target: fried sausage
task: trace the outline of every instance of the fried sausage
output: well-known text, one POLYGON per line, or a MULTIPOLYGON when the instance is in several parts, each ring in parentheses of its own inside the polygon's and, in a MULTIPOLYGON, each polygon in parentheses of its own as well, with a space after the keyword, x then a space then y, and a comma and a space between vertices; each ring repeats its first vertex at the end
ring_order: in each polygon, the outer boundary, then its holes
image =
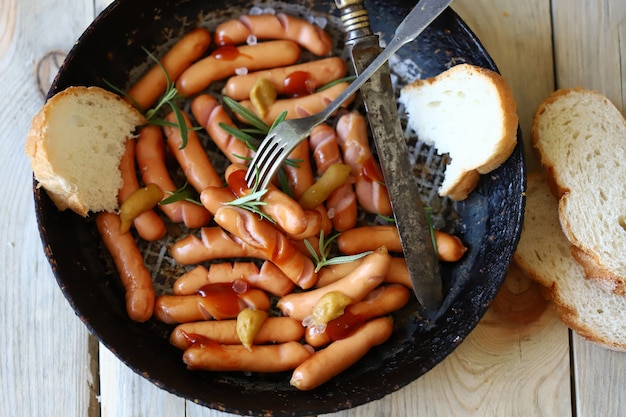
POLYGON ((139 108, 144 111, 148 109, 165 91, 167 86, 167 80, 162 68, 164 68, 171 81, 175 81, 178 77, 186 68, 203 55, 210 45, 211 37, 209 31, 203 28, 195 28, 188 33, 177 42, 160 60, 162 67, 156 64, 132 86, 128 92, 128 94, 139 108))
MULTIPOLYGON (((136 148, 136 154, 137 162, 142 178, 144 184, 148 184, 153 183, 159 186, 164 193, 172 192, 177 189, 169 174, 165 161, 165 151, 161 129, 158 126, 151 125, 141 128, 138 138, 136 148)), ((203 207, 187 201, 180 200, 169 204, 159 205, 159 208, 174 222, 184 222, 187 227, 192 228, 197 228, 206 224, 210 219, 210 213, 203 207)))
POLYGON ((154 313, 156 318, 165 323, 172 324, 214 319, 220 320, 236 318, 239 312, 245 308, 252 308, 260 310, 268 310, 270 306, 269 298, 264 291, 256 289, 250 289, 240 294, 228 289, 232 286, 228 284, 222 286, 209 284, 209 287, 218 289, 214 296, 194 295, 162 295, 157 297, 154 306, 154 313))
POLYGON ((362 301, 349 305, 345 310, 345 319, 343 316, 329 322, 323 332, 318 332, 312 327, 308 327, 305 331, 306 342, 316 348, 326 345, 332 341, 330 334, 334 328, 339 328, 341 333, 348 335, 363 323, 373 318, 383 316, 391 313, 403 307, 408 301, 411 295, 409 290, 405 286, 398 284, 391 284, 389 285, 381 285, 368 294, 362 301), (351 329, 351 321, 354 321, 354 327, 351 329), (329 332, 325 331, 329 328, 329 332))
MULTIPOLYGON (((299 97, 282 99, 277 100, 269 106, 265 115, 261 116, 252 104, 250 100, 241 100, 240 104, 256 114, 267 124, 271 125, 276 118, 284 112, 288 112, 286 118, 289 119, 305 117, 319 112, 324 109, 348 87, 349 83, 342 82, 322 91, 308 95, 299 97)), ((347 106, 354 100, 354 94, 342 104, 342 108, 347 106)), ((238 115, 238 119, 243 122, 247 120, 238 115)))
POLYGON ((237 207, 225 206, 217 210, 214 218, 216 223, 262 254, 264 259, 271 261, 289 277, 294 283, 304 289, 312 288, 317 278, 313 262, 299 251, 289 239, 269 222, 262 220, 255 214, 237 207))
POLYGON ((192 234, 190 234, 178 240, 171 245, 169 252, 173 259, 178 263, 185 265, 190 265, 212 260, 228 258, 249 257, 262 257, 262 253, 234 236, 228 234, 220 227, 203 227, 200 231, 201 239, 192 234))
MULTIPOLYGON (((136 172, 135 152, 136 142, 133 138, 126 141, 126 150, 120 162, 120 169, 122 176, 123 186, 118 192, 118 198, 120 205, 134 192, 140 188, 136 172)), ((137 215, 133 221, 134 226, 141 238, 147 241, 155 241, 162 238, 167 232, 165 224, 154 210, 150 209, 137 215)))
POLYGON ((334 283, 305 292, 287 294, 278 301, 277 306, 281 310, 283 314, 291 317, 297 320, 304 320, 312 311, 314 307, 321 297, 326 294, 333 291, 337 291, 341 292, 356 302, 362 299, 382 282, 389 268, 391 257, 385 248, 381 247, 371 254, 364 258, 363 262, 355 269, 347 275, 334 283))
POLYGON ((301 56, 301 50, 296 42, 289 40, 276 40, 241 46, 231 49, 227 47, 219 48, 209 56, 197 61, 190 66, 181 74, 176 83, 176 87, 181 94, 189 96, 200 92, 215 81, 234 75, 238 69, 243 68, 252 71, 295 64, 301 56))
MULTIPOLYGON (((236 320, 211 320, 209 321, 202 321, 179 324, 173 331, 170 336, 170 342, 175 346, 181 349, 185 349, 191 346, 195 335, 199 335, 217 343, 233 345, 240 343, 236 330, 236 320)), ((253 341, 254 345, 272 343, 284 343, 290 341, 298 341, 304 336, 304 329, 301 323, 288 317, 268 317, 263 323, 261 327, 255 336, 253 341)))
POLYGON ((352 167, 352 173, 355 178, 355 190, 359 204, 366 212, 388 216, 392 214, 392 210, 389 198, 379 165, 373 156, 369 144, 367 125, 365 119, 358 111, 352 111, 341 116, 336 124, 337 140, 343 152, 344 162, 352 167))
MULTIPOLYGON (((180 128, 176 126, 164 126, 163 129, 167 139, 168 148, 177 160, 181 167, 188 182, 199 192, 210 186, 218 186, 222 185, 222 178, 218 175, 196 133, 192 128, 192 125, 187 114, 181 111, 187 127, 187 143, 184 144, 180 128)), ((171 111, 164 120, 176 124, 177 120, 176 115, 171 111)))
POLYGON ((150 273, 146 267, 142 256, 130 232, 120 233, 120 221, 117 214, 106 212, 100 212, 96 218, 96 225, 106 247, 113 259, 121 281, 125 290, 126 308, 128 316, 134 321, 143 322, 151 318, 153 313, 155 301, 155 294, 150 273))
POLYGON ((228 262, 212 263, 208 269, 201 265, 182 275, 176 281, 173 288, 174 295, 187 295, 195 293, 199 288, 210 283, 225 283, 232 282, 238 279, 243 279, 253 287, 261 289, 274 295, 281 296, 293 291, 294 283, 287 277, 272 263, 268 261, 263 262, 260 268, 253 262, 247 262, 237 261, 232 263, 228 262))
POLYGON ((372 320, 363 325, 347 338, 335 341, 323 349, 318 351, 295 369, 289 382, 296 388, 304 391, 311 390, 321 385, 353 365, 373 347, 382 344, 391 336, 393 329, 393 321, 391 317, 381 317, 372 320))
POLYGON ((314 93, 316 89, 345 76, 346 72, 346 65, 342 58, 336 57, 332 57, 290 66, 281 67, 234 76, 228 79, 225 86, 222 90, 223 94, 237 101, 249 99, 252 88, 260 77, 272 82, 277 95, 296 96, 314 93))
POLYGON ((191 109, 194 116, 197 121, 206 131, 212 140, 225 156, 233 163, 243 163, 248 158, 253 157, 253 151, 242 141, 231 135, 219 125, 224 124, 233 128, 237 128, 230 117, 226 112, 223 106, 219 104, 213 96, 206 94, 201 94, 193 99, 191 109))
MULTIPOLYGON (((340 232, 351 229, 356 225, 358 212, 357 200, 352 183, 346 183, 331 193, 325 204, 334 229, 340 232)), ((310 136, 309 140, 318 175, 323 174, 332 165, 336 163, 342 163, 343 161, 337 140, 335 130, 327 124, 321 124, 314 129, 310 136)))
POLYGON ((215 343, 195 344, 184 351, 183 360, 190 370, 223 371, 264 372, 281 372, 294 369, 312 354, 312 351, 298 342, 291 341, 274 345, 261 345, 255 346, 250 350, 241 345, 220 345, 215 343))
MULTIPOLYGON (((374 226, 363 226, 354 228, 343 233, 337 238, 337 242, 339 251, 345 254, 355 254, 371 250, 383 245, 387 247, 390 251, 401 253, 402 249, 401 242, 396 225, 376 225, 374 226)), ((451 262, 456 262, 463 256, 467 248, 458 237, 439 230, 433 230, 434 236, 436 242, 438 259, 442 261, 451 262)), ((398 273, 403 272, 399 269, 398 273)))
POLYGON ((331 38, 321 27, 314 25, 303 19, 281 13, 276 14, 244 15, 232 20, 221 23, 215 30, 215 41, 218 45, 239 44, 246 42, 251 35, 260 40, 265 39, 289 39, 296 42, 302 47, 319 56, 326 56, 332 51, 333 43, 331 38))

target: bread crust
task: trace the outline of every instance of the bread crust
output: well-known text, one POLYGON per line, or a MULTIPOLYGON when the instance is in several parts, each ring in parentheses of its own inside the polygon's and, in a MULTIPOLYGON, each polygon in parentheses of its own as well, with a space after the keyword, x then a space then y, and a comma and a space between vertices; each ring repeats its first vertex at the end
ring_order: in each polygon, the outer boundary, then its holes
MULTIPOLYGON (((564 169, 555 164, 553 155, 546 149, 542 135, 541 125, 544 119, 549 116, 550 107, 560 100, 571 99, 570 95, 579 95, 581 100, 593 100, 607 108, 614 107, 604 95, 596 91, 577 87, 556 90, 540 103, 534 116, 531 132, 532 143, 538 152, 542 165, 545 169, 548 183, 553 194, 559 201, 559 217, 562 229, 572 245, 571 251, 573 258, 583 267, 586 277, 602 288, 615 294, 626 296, 626 277, 605 265, 596 243, 584 241, 573 229, 566 207, 572 197, 572 191, 569 186, 559 179, 560 169, 564 169)), ((620 120, 610 119, 617 125, 621 124, 626 127, 626 122, 620 114, 620 120)), ((599 116, 594 114, 587 117, 597 118, 599 116)), ((591 181, 586 178, 580 178, 580 181, 591 181)), ((578 158, 583 159, 579 156, 572 156, 572 159, 578 158)), ((590 165, 588 169, 597 169, 590 165)), ((588 211, 592 211, 592 207, 587 207, 588 211)), ((569 118, 569 113, 564 116, 569 118)), ((586 117, 583 113, 580 117, 586 117)), ((578 194, 582 190, 576 190, 578 194)))
MULTIPOLYGON (((60 173, 59 158, 54 158, 54 135, 63 130, 64 126, 58 126, 58 121, 53 119, 52 114, 57 106, 79 97, 83 99, 91 99, 104 103, 120 112, 125 113, 127 121, 107 121, 112 124, 126 123, 129 134, 122 138, 111 135, 106 139, 102 137, 90 139, 117 142, 123 147, 123 143, 131 134, 135 127, 145 123, 145 118, 133 107, 115 94, 99 87, 73 86, 60 92, 48 100, 40 110, 33 118, 27 136, 25 147, 25 152, 31 161, 31 168, 38 183, 38 187, 43 187, 59 210, 70 209, 82 216, 86 217, 92 208, 84 198, 82 191, 69 178, 65 178, 60 173)), ((105 210, 112 211, 118 207, 117 198, 110 198, 113 191, 109 190, 109 198, 101 204, 105 210)), ((121 185, 121 174, 120 172, 118 190, 121 185)), ((102 122, 107 123, 105 114, 102 122)), ((121 152, 117 164, 121 160, 121 152)))
POLYGON ((626 298, 604 290, 588 279, 583 268, 569 251, 572 247, 561 229, 558 213, 558 200, 554 198, 546 177, 538 172, 528 174, 528 187, 525 219, 520 240, 514 258, 516 265, 532 279, 542 285, 544 296, 551 301, 561 320, 570 328, 586 339, 608 349, 626 352, 626 334, 621 323, 626 312, 626 298))
MULTIPOLYGON (((446 172, 444 183, 438 192, 442 196, 446 196, 454 200, 465 200, 477 184, 480 176, 496 169, 509 158, 517 145, 518 119, 516 104, 511 90, 503 77, 496 72, 485 68, 469 64, 459 64, 434 77, 416 80, 402 89, 401 101, 407 108, 409 115, 409 125, 415 126, 419 121, 411 121, 412 113, 418 114, 420 109, 414 112, 409 111, 409 103, 411 95, 416 94, 418 90, 427 88, 436 84, 449 82, 470 83, 474 80, 480 79, 491 84, 498 97, 498 112, 501 119, 496 122, 501 124, 501 136, 490 144, 491 149, 479 149, 483 154, 479 163, 472 164, 472 166, 465 166, 453 173, 446 172)), ((459 130, 454 136, 462 140, 464 137, 466 126, 459 125, 459 130)), ((438 148, 438 140, 424 137, 424 141, 431 142, 438 148)), ((454 159, 455 155, 450 151, 450 159, 454 159)), ((489 108, 484 111, 494 110, 489 108)))

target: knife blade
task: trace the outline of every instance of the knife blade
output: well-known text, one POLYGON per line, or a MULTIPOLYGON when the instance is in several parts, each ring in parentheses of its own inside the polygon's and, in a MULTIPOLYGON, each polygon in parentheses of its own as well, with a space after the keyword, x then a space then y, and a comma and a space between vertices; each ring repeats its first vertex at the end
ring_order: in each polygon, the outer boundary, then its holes
MULTIPOLYGON (((437 311, 441 304, 443 296, 439 265, 413 169, 408 157, 408 150, 400 122, 388 64, 386 63, 362 86, 360 90, 383 173, 414 292, 423 310, 422 315, 430 315, 437 311)), ((382 49, 377 35, 372 32, 368 13, 364 5, 364 0, 334 0, 341 13, 341 18, 346 34, 346 43, 357 75, 366 68, 382 49)), ((435 9, 432 13, 423 12, 424 19, 420 23, 424 30, 453 0, 437 0, 436 5, 427 4, 431 0, 421 0, 415 7, 435 9)))

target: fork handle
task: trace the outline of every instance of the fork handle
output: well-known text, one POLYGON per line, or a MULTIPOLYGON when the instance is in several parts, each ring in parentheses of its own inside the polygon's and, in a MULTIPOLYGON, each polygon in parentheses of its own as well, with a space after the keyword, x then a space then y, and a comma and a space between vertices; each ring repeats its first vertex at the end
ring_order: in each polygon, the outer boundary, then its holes
MULTIPOLYGON (((329 118, 348 98, 358 91, 363 84, 396 52, 407 43, 414 40, 453 0, 421 0, 402 21, 396 30, 393 38, 377 57, 359 75, 345 90, 322 111, 316 115, 315 120, 318 124, 329 118)), ((361 25, 357 29, 363 29, 366 23, 369 31, 369 18, 361 0, 336 0, 337 5, 341 7, 354 7, 352 19, 361 18, 362 20, 355 20, 354 25, 361 25), (363 12, 359 11, 359 3, 361 8, 365 13, 367 20, 363 19, 363 12)), ((358 30, 354 30, 355 35, 358 30)))

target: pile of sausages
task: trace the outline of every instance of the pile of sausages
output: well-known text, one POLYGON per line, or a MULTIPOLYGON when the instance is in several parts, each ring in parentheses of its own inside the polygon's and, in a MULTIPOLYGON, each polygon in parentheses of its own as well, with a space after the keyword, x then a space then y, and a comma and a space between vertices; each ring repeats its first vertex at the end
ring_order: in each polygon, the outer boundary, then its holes
MULTIPOLYGON (((337 116, 336 125, 322 124, 289 156, 299 164, 284 166, 290 193, 271 185, 264 195, 262 209, 273 222, 229 202, 250 192, 244 180, 246 162, 255 152, 220 126, 240 127, 242 120, 233 121, 216 96, 206 93, 213 82, 226 80, 222 93, 255 112, 248 95, 259 76, 272 82, 278 96, 261 118, 269 124, 285 110, 289 119, 318 112, 346 88, 346 82, 316 93, 317 88, 346 75, 346 65, 341 59, 332 56, 332 39, 323 29, 302 19, 279 13, 245 16, 219 24, 213 35, 203 27, 194 29, 176 43, 160 60, 179 92, 191 99, 191 114, 184 115, 189 130, 185 147, 179 127, 142 126, 137 137, 128 141, 120 167, 125 182, 118 196, 121 205, 144 185, 157 185, 166 196, 177 189, 165 163, 168 152, 176 158, 189 184, 200 194, 201 206, 185 200, 140 209, 132 221, 134 232, 122 232, 118 213, 98 213, 97 226, 117 268, 126 292, 127 313, 132 320, 142 322, 152 318, 175 325, 170 342, 184 351, 183 360, 190 369, 221 371, 271 372, 292 371, 291 384, 302 391, 316 388, 353 364, 367 352, 388 339, 394 329, 391 314, 409 301, 411 285, 396 228, 393 224, 372 226, 356 224, 360 211, 388 216, 393 215, 378 163, 370 150, 366 120, 358 111, 345 108, 337 116), (190 269, 175 281, 172 294, 157 295, 135 239, 157 241, 167 234, 167 222, 181 223, 197 232, 180 238, 169 249, 174 260, 190 269), (299 200, 334 163, 349 166, 348 181, 331 189, 323 202, 313 208, 301 205, 299 200), (341 233, 336 242, 340 254, 368 253, 364 257, 318 270, 311 257, 310 247, 318 248, 320 238, 337 232, 341 233), (277 298, 281 316, 269 315, 251 333, 252 346, 243 346, 237 318, 242 310, 270 311, 272 295, 277 298), (325 295, 341 293, 350 302, 322 326, 304 326, 325 295), (194 119, 231 163, 223 176, 216 171, 191 123, 194 119), (320 59, 299 63, 303 48, 320 59), (301 86, 288 85, 299 78, 301 86)), ((156 65, 129 90, 129 96, 145 112, 166 90, 167 80, 161 68, 156 65)), ((440 258, 447 260, 457 260, 465 249, 459 239, 437 231, 440 258)), ((165 118, 176 123, 173 112, 165 118)))

